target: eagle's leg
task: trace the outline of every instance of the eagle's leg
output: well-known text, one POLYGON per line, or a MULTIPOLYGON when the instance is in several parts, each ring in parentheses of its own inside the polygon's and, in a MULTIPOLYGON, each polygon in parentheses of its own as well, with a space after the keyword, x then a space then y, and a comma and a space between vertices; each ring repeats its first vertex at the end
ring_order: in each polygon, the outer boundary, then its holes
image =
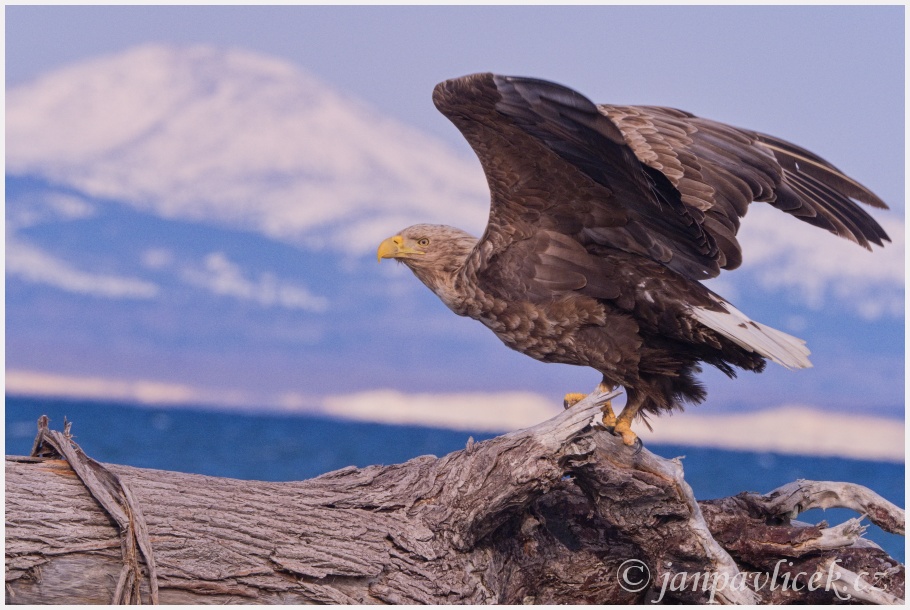
POLYGON ((615 425, 613 429, 613 433, 621 437, 625 445, 629 446, 638 445, 640 451, 641 442, 637 435, 631 429, 631 424, 638 412, 644 401, 643 397, 639 397, 633 392, 628 392, 627 404, 615 421, 615 425))
MULTIPOLYGON (((613 411, 611 399, 599 403, 603 416, 603 425, 608 429, 612 430, 616 423, 616 417, 613 411)), ((570 408, 588 396, 580 393, 567 393, 564 397, 564 409, 570 408)), ((613 391, 614 387, 607 384, 603 380, 596 388, 594 392, 599 395, 609 393, 613 391)))
MULTIPOLYGON (((608 399, 608 400, 599 403, 603 415, 602 416, 603 425, 608 429, 613 429, 617 423, 617 418, 612 408, 612 401, 608 399)), ((599 383, 595 391, 599 394, 607 394, 613 391, 614 387, 607 384, 605 380, 599 383)))

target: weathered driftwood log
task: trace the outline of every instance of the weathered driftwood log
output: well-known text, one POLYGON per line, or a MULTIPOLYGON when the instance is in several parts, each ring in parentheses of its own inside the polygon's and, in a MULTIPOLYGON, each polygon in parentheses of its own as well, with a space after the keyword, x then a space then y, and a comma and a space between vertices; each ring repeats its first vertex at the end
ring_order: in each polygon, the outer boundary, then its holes
POLYGON ((598 425, 593 397, 533 428, 468 446, 442 458, 423 456, 399 465, 342 469, 311 480, 286 483, 244 481, 100 464, 85 456, 66 434, 41 428, 32 458, 6 458, 6 601, 14 603, 107 603, 113 602, 238 603, 479 603, 794 602, 866 601, 895 604, 904 597, 904 567, 864 539, 857 519, 836 527, 802 525, 791 519, 808 508, 842 506, 856 509, 888 531, 903 533, 904 512, 863 487, 846 484, 798 481, 764 496, 750 493, 698 504, 684 479, 681 463, 627 448, 598 425))

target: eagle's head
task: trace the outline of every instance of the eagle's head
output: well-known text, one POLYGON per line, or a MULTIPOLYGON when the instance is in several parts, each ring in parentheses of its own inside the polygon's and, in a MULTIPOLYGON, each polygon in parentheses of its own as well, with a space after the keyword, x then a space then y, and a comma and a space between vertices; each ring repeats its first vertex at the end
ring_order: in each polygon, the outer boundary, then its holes
POLYGON ((450 226, 440 225, 419 224, 408 227, 398 234, 383 241, 378 248, 377 257, 380 262, 384 258, 393 258, 408 266, 420 280, 435 292, 461 267, 478 240, 464 231, 450 226))

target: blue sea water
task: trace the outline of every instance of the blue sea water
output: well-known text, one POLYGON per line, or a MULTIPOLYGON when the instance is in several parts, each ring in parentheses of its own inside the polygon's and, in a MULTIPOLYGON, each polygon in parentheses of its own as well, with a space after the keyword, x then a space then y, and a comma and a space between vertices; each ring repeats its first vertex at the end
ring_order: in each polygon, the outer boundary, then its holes
MULTIPOLYGON (((464 447, 470 435, 477 441, 496 436, 488 433, 472 433, 422 427, 353 422, 313 416, 227 412, 186 408, 153 408, 123 404, 14 397, 6 397, 6 455, 26 455, 30 452, 39 415, 49 415, 52 429, 62 429, 64 417, 73 423, 72 434, 87 455, 102 462, 235 478, 274 481, 301 480, 350 465, 395 464, 426 453, 439 456, 464 447)), ((685 476, 699 500, 723 497, 745 491, 766 492, 799 478, 855 482, 866 486, 898 505, 905 506, 904 464, 846 459, 649 444, 650 450, 666 458, 684 456, 685 476)), ((905 556, 904 539, 871 525, 866 535, 903 563, 905 556)), ((839 523, 856 515, 844 509, 812 510, 800 516, 802 521, 839 523)))

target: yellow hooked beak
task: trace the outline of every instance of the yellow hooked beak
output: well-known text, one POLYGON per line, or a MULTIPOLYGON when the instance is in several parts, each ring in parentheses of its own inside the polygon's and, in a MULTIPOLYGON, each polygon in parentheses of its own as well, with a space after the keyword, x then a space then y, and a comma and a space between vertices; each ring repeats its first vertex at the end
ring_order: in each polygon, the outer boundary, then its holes
POLYGON ((424 254, 426 253, 406 246, 401 235, 397 235, 383 241, 380 245, 377 252, 377 259, 379 263, 384 258, 399 258, 406 255, 417 254, 424 254))

